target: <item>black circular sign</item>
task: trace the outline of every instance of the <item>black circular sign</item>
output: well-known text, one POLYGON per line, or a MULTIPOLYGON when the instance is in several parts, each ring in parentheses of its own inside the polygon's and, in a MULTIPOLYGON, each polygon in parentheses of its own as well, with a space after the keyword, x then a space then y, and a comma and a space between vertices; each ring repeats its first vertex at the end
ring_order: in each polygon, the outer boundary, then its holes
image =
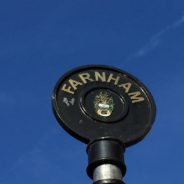
POLYGON ((119 69, 113 67, 97 65, 89 65, 91 66, 86 66, 75 69, 67 73, 62 77, 58 81, 52 95, 52 103, 54 112, 61 126, 73 136, 78 139, 86 143, 101 138, 111 138, 121 140, 127 147, 142 140, 149 131, 152 126, 155 116, 155 105, 152 96, 146 87, 137 79, 128 73, 119 69))

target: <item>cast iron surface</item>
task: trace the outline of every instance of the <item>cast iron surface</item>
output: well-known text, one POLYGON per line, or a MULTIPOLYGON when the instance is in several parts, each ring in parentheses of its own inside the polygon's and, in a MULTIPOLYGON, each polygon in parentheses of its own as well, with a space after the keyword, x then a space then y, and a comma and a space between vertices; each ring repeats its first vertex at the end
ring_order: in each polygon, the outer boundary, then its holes
POLYGON ((60 78, 56 85, 52 94, 52 102, 53 110, 58 121, 63 128, 73 136, 83 142, 87 143, 100 138, 111 138, 119 140, 125 144, 125 146, 130 146, 140 141, 144 138, 151 128, 155 117, 155 104, 151 94, 145 86, 136 78, 130 74, 122 70, 110 66, 94 65, 80 67, 70 71, 60 78), (100 91, 106 91, 113 97, 113 108, 112 115, 106 117, 100 116, 96 113, 94 103, 95 96, 99 95, 100 91))

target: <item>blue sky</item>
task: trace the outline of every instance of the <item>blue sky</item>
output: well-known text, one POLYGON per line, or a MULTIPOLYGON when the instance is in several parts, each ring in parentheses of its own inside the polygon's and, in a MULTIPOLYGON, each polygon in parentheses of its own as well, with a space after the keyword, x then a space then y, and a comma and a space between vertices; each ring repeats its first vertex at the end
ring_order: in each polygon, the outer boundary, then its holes
POLYGON ((115 66, 132 73, 148 86, 155 99, 157 107, 157 117, 153 128, 149 135, 140 143, 127 149, 125 156, 128 170, 124 180, 129 184, 148 184, 156 183, 179 184, 184 183, 183 167, 184 163, 184 133, 183 112, 184 74, 184 0, 178 0, 138 0, 127 1, 97 0, 93 1, 85 0, 55 0, 51 1, 45 0, 8 0, 0 2, 0 123, 0 184, 28 184, 91 183, 85 172, 87 161, 86 146, 68 135, 57 123, 51 109, 50 99, 52 90, 59 77, 71 68, 86 64, 106 64, 115 66))

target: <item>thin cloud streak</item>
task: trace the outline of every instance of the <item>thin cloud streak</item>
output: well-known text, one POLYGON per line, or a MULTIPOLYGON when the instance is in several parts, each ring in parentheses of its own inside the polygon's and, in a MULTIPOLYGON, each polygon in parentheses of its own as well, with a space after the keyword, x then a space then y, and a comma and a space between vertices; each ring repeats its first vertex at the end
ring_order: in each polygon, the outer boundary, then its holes
POLYGON ((136 58, 141 57, 145 55, 154 49, 159 45, 161 38, 165 33, 177 28, 184 24, 184 16, 181 17, 181 18, 172 24, 166 27, 159 32, 152 36, 148 42, 147 44, 146 44, 142 47, 134 54, 133 55, 128 57, 126 60, 127 61, 129 61, 136 58))

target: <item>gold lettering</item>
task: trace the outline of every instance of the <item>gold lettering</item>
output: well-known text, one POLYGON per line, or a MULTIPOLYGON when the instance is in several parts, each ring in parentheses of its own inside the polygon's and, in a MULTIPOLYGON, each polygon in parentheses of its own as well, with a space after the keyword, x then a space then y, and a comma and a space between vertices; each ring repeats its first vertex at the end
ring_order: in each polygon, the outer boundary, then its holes
POLYGON ((115 78, 114 79, 112 72, 109 76, 108 80, 107 81, 108 83, 112 81, 110 80, 113 80, 115 85, 117 85, 119 81, 120 77, 118 76, 115 78))
POLYGON ((137 92, 128 93, 128 94, 130 97, 132 101, 132 103, 134 103, 144 101, 144 97, 139 96, 141 95, 141 92, 139 91, 135 91, 137 92))
POLYGON ((100 74, 99 72, 95 71, 95 80, 98 81, 99 81, 99 79, 103 82, 107 81, 106 80, 106 74, 107 73, 103 72, 100 74))
POLYGON ((80 82, 72 79, 69 79, 69 82, 71 86, 72 86, 74 90, 77 90, 77 86, 80 85, 84 85, 80 82))
POLYGON ((89 81, 94 81, 92 80, 94 79, 90 78, 90 74, 88 73, 81 73, 83 74, 79 74, 79 76, 83 83, 86 84, 88 80, 89 81))
POLYGON ((71 90, 71 86, 66 87, 68 86, 65 84, 64 84, 62 88, 62 91, 69 92, 67 93, 74 94, 74 91, 71 90))
POLYGON ((128 93, 130 89, 132 84, 130 83, 127 83, 119 85, 120 89, 122 86, 124 88, 126 93, 128 93))

